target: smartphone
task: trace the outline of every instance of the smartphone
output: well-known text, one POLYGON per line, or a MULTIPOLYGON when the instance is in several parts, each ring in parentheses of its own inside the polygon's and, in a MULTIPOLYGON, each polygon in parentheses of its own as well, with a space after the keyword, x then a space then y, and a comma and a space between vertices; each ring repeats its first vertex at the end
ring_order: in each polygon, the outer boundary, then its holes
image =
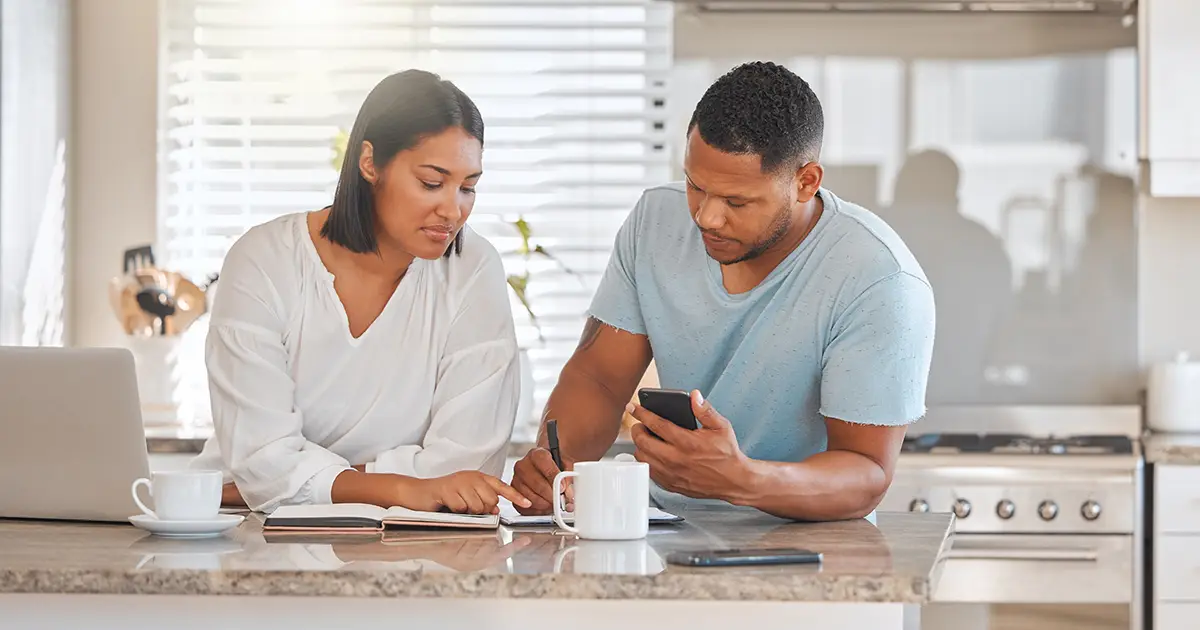
POLYGON ((665 559, 668 563, 679 565, 701 567, 774 565, 787 564, 815 564, 823 562, 823 554, 806 549, 794 548, 778 548, 774 549, 732 549, 689 551, 677 551, 666 554, 665 559))
POLYGON ((684 429, 694 430, 699 428, 699 424, 694 415, 692 409, 690 394, 686 391, 649 388, 643 388, 638 391, 640 405, 646 409, 684 429))

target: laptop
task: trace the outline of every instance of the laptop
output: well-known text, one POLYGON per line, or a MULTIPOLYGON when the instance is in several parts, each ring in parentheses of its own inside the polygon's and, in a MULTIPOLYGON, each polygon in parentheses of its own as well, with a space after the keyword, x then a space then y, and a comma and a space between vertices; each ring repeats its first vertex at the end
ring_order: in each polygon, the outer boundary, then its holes
POLYGON ((123 522, 140 511, 132 501, 130 487, 134 480, 150 475, 133 355, 126 349, 112 348, 0 347, 0 518, 15 518, 123 522))

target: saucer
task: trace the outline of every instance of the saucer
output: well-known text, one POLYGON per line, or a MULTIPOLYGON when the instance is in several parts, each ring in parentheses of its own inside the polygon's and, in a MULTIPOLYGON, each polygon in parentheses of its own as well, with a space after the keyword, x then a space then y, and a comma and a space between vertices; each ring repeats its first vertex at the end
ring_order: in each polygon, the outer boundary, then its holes
POLYGON ((200 520, 161 520, 155 517, 143 514, 138 514, 128 519, 135 526, 165 538, 192 539, 209 538, 219 536, 228 530, 241 524, 245 517, 241 515, 225 514, 219 514, 212 519, 200 520))

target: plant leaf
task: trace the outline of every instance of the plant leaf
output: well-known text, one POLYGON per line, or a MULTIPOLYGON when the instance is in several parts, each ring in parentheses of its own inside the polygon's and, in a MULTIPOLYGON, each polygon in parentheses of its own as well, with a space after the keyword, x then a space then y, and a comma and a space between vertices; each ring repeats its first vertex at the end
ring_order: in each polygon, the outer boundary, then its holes
POLYGON ((335 171, 340 171, 347 151, 349 137, 347 132, 343 129, 339 127, 333 141, 333 145, 334 155, 331 160, 331 165, 335 171))
POLYGON ((529 278, 528 274, 520 275, 511 274, 507 276, 507 280, 508 284, 528 314, 532 323, 537 331, 538 335, 539 341, 544 343, 545 339, 543 333, 540 323, 529 302, 526 293, 529 278))
POLYGON ((527 256, 530 252, 530 242, 532 235, 532 231, 529 224, 522 215, 515 221, 512 224, 518 232, 522 240, 522 244, 518 252, 527 256))

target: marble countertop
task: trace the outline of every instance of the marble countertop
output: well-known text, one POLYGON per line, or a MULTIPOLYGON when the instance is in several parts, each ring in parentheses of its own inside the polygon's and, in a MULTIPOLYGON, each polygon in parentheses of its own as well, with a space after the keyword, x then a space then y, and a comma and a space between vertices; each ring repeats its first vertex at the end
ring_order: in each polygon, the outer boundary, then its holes
POLYGON ((279 538, 262 533, 261 515, 253 514, 235 530, 215 539, 189 541, 161 539, 127 525, 0 521, 0 593, 153 594, 402 597, 817 601, 927 603, 934 591, 953 532, 953 517, 948 514, 880 513, 874 524, 865 519, 828 523, 791 523, 753 512, 705 509, 686 512, 684 523, 654 526, 646 540, 625 542, 582 541, 549 528, 501 528, 496 532, 459 534, 400 532, 368 537, 279 538), (825 554, 822 565, 721 568, 682 567, 665 563, 663 556, 671 550, 730 547, 790 547, 804 547, 825 554))
POLYGON ((1144 457, 1147 462, 1161 464, 1200 464, 1200 434, 1182 434, 1148 433, 1143 437, 1142 444, 1144 457))

